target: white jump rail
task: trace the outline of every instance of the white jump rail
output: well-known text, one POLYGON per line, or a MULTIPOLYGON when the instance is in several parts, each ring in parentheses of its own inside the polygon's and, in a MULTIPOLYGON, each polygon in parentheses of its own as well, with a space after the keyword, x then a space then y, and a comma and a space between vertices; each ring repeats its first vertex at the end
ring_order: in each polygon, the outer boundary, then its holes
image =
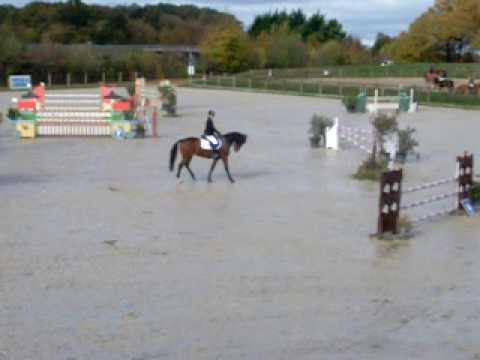
POLYGON ((74 124, 76 125, 54 123, 48 124, 43 124, 39 123, 37 127, 37 134, 40 136, 111 136, 111 128, 109 123, 93 124, 74 124))
POLYGON ((45 102, 42 111, 37 112, 37 136, 46 136, 111 136, 110 112, 101 111, 101 95, 99 91, 98 93, 49 93, 45 94, 45 102))
POLYGON ((452 183, 458 181, 458 177, 450 177, 452 178, 448 178, 432 182, 427 183, 412 187, 403 189, 402 192, 403 194, 407 194, 419 191, 424 190, 442 185, 449 183, 452 183))
POLYGON ((457 210, 459 208, 455 205, 450 208, 448 208, 438 211, 429 213, 425 215, 409 220, 414 224, 418 224, 418 223, 430 221, 443 216, 448 215, 457 210))
POLYGON ((108 118, 110 117, 110 113, 97 111, 98 112, 39 112, 37 116, 39 118, 50 118, 54 117, 69 118, 108 118))
POLYGON ((429 204, 443 200, 453 197, 459 196, 458 195, 459 191, 453 191, 455 192, 446 193, 438 195, 425 199, 406 204, 401 206, 401 210, 405 210, 429 204))
MULTIPOLYGON (((451 198, 457 198, 460 192, 459 188, 454 191, 443 193, 427 198, 405 204, 400 207, 401 210, 407 210, 426 205, 431 204, 451 198)), ((404 188, 402 191, 402 195, 409 195, 417 192, 434 188, 448 184, 454 184, 458 187, 458 169, 456 176, 422 184, 416 186, 404 188)), ((457 201, 456 200, 453 206, 439 211, 434 211, 421 216, 411 219, 411 223, 418 223, 432 220, 438 217, 449 214, 458 209, 457 201)))
POLYGON ((339 150, 339 140, 341 139, 348 142, 352 144, 358 148, 370 154, 374 139, 374 133, 372 130, 368 130, 359 128, 349 127, 340 125, 338 118, 334 118, 334 125, 326 130, 326 146, 328 149, 339 150))
MULTIPOLYGON (((340 125, 339 119, 335 117, 334 125, 326 130, 326 148, 334 150, 339 150, 340 139, 352 145, 370 155, 372 154, 373 146, 375 142, 375 131, 371 129, 367 129, 351 127, 340 125)), ((390 154, 390 159, 395 159, 398 148, 398 139, 391 139, 386 139, 385 148, 390 154)))
MULTIPOLYGON (((374 114, 385 111, 386 112, 396 112, 400 111, 400 96, 379 96, 379 90, 377 87, 374 94, 373 101, 368 98, 367 109, 369 112, 374 114)), ((410 91, 409 103, 409 107, 408 112, 411 113, 416 112, 418 108, 418 104, 414 102, 414 90, 413 87, 410 91)))
POLYGON ((66 98, 75 99, 99 99, 100 97, 100 93, 96 94, 88 93, 46 93, 45 96, 46 99, 68 99, 66 98))

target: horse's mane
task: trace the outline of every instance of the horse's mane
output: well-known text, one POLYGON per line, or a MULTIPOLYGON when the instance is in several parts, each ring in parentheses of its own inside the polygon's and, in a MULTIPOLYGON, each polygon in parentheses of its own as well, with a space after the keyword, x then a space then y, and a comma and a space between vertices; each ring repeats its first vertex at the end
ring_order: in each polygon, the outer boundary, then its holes
POLYGON ((230 144, 231 143, 235 143, 240 146, 241 146, 245 143, 247 139, 247 135, 244 134, 239 132, 232 132, 224 134, 224 136, 230 144))

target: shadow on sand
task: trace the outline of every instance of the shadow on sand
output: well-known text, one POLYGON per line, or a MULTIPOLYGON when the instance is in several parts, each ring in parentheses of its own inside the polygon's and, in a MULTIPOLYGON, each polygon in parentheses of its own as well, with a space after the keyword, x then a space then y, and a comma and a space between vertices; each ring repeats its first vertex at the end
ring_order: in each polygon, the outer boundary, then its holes
POLYGON ((38 183, 42 182, 45 178, 42 176, 34 175, 36 176, 31 175, 19 174, 0 174, 0 187, 7 186, 19 185, 23 184, 38 183))

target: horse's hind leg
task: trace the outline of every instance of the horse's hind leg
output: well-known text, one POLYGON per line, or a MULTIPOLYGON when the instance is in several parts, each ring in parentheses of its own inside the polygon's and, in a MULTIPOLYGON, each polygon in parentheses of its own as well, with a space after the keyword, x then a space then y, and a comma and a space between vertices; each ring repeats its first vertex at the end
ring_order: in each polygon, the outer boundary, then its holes
POLYGON ((190 168, 190 165, 191 159, 187 160, 189 161, 186 161, 185 165, 192 178, 195 182, 196 179, 195 176, 193 172, 190 168))
POLYGON ((178 167, 177 174, 176 173, 177 178, 180 178, 181 172, 182 169, 185 164, 185 161, 183 160, 179 163, 178 167))

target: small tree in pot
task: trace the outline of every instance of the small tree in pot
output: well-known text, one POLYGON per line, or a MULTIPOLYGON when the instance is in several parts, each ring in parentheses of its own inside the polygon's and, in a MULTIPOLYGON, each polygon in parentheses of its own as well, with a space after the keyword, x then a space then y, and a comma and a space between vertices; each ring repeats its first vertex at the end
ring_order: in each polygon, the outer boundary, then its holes
POLYGON ((11 120, 16 120, 21 118, 21 114, 19 110, 15 108, 10 108, 8 109, 7 118, 11 120))
POLYGON ((326 116, 314 114, 310 121, 310 128, 309 133, 313 135, 310 137, 310 141, 311 147, 315 148, 319 147, 322 140, 324 145, 325 139, 326 129, 333 126, 333 120, 326 116))
POLYGON ((357 96, 347 95, 343 97, 342 102, 346 109, 348 113, 355 113, 357 109, 357 96))
POLYGON ((166 100, 167 101, 162 104, 162 108, 166 111, 168 116, 176 116, 177 106, 177 97, 176 92, 174 88, 170 88, 167 94, 166 95, 166 100))
POLYGON ((402 130, 398 130, 399 144, 399 150, 397 156, 399 161, 405 161, 408 155, 414 152, 414 148, 419 145, 418 141, 412 136, 416 131, 414 128, 408 127, 402 130))
POLYGON ((363 180, 379 180, 383 172, 387 170, 388 164, 386 157, 384 156, 379 157, 378 154, 385 154, 384 148, 385 136, 398 130, 398 123, 396 117, 388 114, 378 114, 373 118, 372 123, 375 130, 371 153, 365 161, 360 166, 354 176, 356 179, 363 180))
POLYGON ((144 138, 146 133, 146 131, 145 126, 143 122, 138 122, 136 129, 136 137, 139 138, 144 138))
POLYGON ((378 114, 372 119, 372 124, 375 130, 375 140, 373 144, 372 151, 372 155, 374 162, 378 151, 381 155, 385 153, 384 148, 385 141, 385 137, 389 134, 396 132, 398 129, 398 123, 395 115, 389 114, 378 114), (379 145, 380 149, 377 148, 379 145))

